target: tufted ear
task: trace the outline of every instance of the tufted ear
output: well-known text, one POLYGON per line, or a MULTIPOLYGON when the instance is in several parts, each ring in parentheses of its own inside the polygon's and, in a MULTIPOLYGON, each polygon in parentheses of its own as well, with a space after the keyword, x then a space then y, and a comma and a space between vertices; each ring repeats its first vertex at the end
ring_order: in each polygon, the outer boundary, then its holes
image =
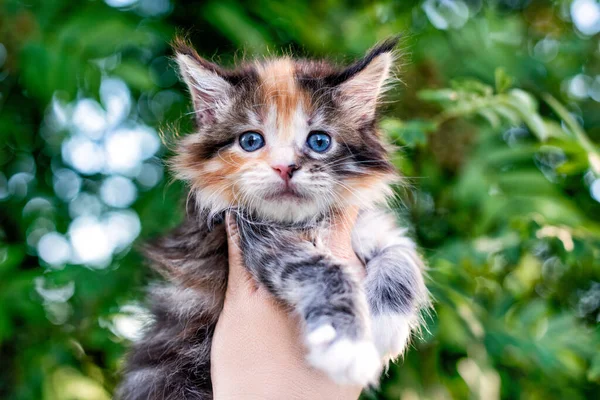
POLYGON ((196 120, 199 126, 202 126, 214 122, 216 115, 227 109, 230 104, 232 91, 232 84, 226 79, 227 74, 221 67, 200 57, 195 50, 182 40, 177 39, 173 45, 180 74, 188 88, 193 102, 196 120))
POLYGON ((346 108, 350 115, 359 119, 370 119, 374 117, 378 101, 381 95, 384 90, 386 81, 390 78, 390 71, 394 61, 394 49, 398 42, 398 38, 394 37, 389 39, 378 45, 368 52, 366 56, 330 78, 332 84, 336 87, 339 100, 342 107, 346 108))

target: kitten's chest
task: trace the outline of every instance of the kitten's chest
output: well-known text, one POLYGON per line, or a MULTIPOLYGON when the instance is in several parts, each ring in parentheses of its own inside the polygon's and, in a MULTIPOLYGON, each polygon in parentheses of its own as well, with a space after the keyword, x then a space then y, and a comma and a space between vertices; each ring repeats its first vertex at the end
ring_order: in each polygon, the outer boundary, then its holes
POLYGON ((313 228, 303 230, 297 233, 300 239, 308 241, 312 243, 317 247, 326 246, 328 230, 326 226, 321 226, 313 228))

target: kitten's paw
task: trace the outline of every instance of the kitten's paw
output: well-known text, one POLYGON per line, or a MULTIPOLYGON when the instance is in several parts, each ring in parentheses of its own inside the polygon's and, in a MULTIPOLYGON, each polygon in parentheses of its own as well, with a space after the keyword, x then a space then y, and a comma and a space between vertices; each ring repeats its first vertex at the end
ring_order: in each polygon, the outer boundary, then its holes
POLYGON ((330 324, 324 324, 312 331, 307 337, 307 341, 310 346, 319 346, 328 344, 332 342, 335 338, 337 333, 334 327, 330 324))
POLYGON ((367 340, 353 340, 343 337, 337 337, 337 331, 330 325, 324 325, 312 331, 307 337, 308 352, 307 359, 312 366, 321 370, 328 374, 332 380, 340 384, 350 384, 364 386, 377 383, 382 367, 381 359, 374 344, 367 340))
POLYGON ((372 318, 372 334, 375 345, 380 355, 387 361, 395 359, 404 352, 410 338, 411 330, 408 318, 401 314, 393 313, 391 314, 380 314, 372 318))

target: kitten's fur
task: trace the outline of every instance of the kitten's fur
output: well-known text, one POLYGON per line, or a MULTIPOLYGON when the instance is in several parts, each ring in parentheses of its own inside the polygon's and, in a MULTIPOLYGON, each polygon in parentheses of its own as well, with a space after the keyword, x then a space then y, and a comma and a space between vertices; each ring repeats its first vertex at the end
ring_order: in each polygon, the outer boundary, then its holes
POLYGON ((302 319, 308 362, 340 383, 367 385, 376 381, 384 364, 404 351, 412 331, 418 327, 420 309, 428 303, 421 263, 414 244, 396 224, 394 216, 380 207, 389 193, 389 186, 397 177, 376 125, 376 107, 391 70, 396 39, 381 43, 353 65, 342 69, 323 61, 295 60, 286 57, 251 62, 229 71, 199 57, 193 49, 180 40, 175 46, 176 57, 182 76, 192 94, 198 131, 182 139, 172 165, 177 176, 190 184, 187 218, 180 227, 148 248, 148 256, 168 282, 152 290, 154 322, 143 339, 134 345, 127 362, 124 380, 117 394, 122 399, 211 399, 210 350, 212 334, 223 303, 227 280, 227 241, 222 217, 229 210, 237 219, 245 265, 257 281, 302 319), (332 216, 353 204, 362 208, 352 234, 353 249, 366 266, 366 279, 360 280, 320 242, 332 216), (333 138, 331 149, 319 155, 305 145, 310 131, 325 131, 333 138), (255 152, 245 152, 237 141, 245 130, 263 133, 267 145, 255 152), (288 196, 280 195, 286 184, 272 166, 284 164, 300 167, 289 180, 296 191, 288 196))

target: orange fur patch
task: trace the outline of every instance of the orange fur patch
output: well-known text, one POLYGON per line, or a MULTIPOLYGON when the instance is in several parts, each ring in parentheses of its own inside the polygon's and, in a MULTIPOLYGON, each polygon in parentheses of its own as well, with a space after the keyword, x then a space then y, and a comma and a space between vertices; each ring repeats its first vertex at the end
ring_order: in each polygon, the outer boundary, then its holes
POLYGON ((309 99, 306 93, 298 86, 295 76, 295 66, 293 61, 288 58, 283 58, 269 61, 263 64, 258 64, 257 68, 260 78, 259 95, 261 98, 261 103, 266 105, 265 109, 268 113, 269 106, 275 106, 276 110, 278 130, 284 137, 293 135, 293 130, 288 128, 292 125, 294 115, 299 106, 301 106, 308 111, 309 99))
MULTIPOLYGON (((200 165, 189 163, 188 168, 192 168, 195 172, 195 178, 193 181, 193 187, 201 188, 206 192, 212 192, 216 193, 230 204, 237 205, 236 193, 235 178, 241 171, 256 168, 257 165, 268 163, 268 153, 265 152, 256 157, 249 158, 232 151, 225 150, 221 152, 219 157, 200 165)), ((193 160, 193 157, 188 158, 193 160)))

